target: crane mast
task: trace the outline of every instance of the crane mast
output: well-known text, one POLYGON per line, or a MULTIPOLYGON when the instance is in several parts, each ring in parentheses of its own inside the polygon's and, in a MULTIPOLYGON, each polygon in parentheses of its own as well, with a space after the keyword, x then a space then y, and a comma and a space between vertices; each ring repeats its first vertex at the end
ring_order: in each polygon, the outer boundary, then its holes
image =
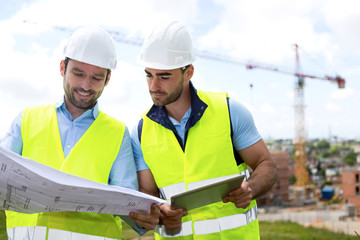
MULTIPOLYGON (((294 105, 295 109, 295 128, 294 151, 295 164, 294 168, 296 180, 295 182, 295 186, 304 187, 308 184, 308 173, 306 167, 307 158, 306 149, 306 137, 305 122, 304 99, 304 80, 303 75, 299 74, 296 76, 297 80, 295 84, 295 99, 294 97, 295 103, 294 105)), ((296 73, 300 73, 301 71, 298 50, 298 46, 299 45, 295 44, 296 59, 295 70, 296 73)))
POLYGON ((298 49, 298 45, 294 43, 295 49, 295 70, 294 72, 282 70, 278 68, 269 65, 259 64, 247 64, 246 67, 248 69, 253 69, 258 68, 271 71, 275 71, 281 73, 294 75, 296 78, 295 87, 294 85, 295 94, 294 98, 295 118, 294 122, 295 126, 294 151, 294 159, 295 161, 294 172, 296 180, 294 186, 299 187, 304 189, 309 183, 309 179, 308 172, 306 168, 307 159, 306 148, 305 110, 304 99, 304 88, 305 78, 318 79, 326 80, 337 84, 339 88, 345 88, 345 81, 342 77, 338 76, 333 77, 327 76, 318 76, 306 74, 302 73, 301 70, 298 49))

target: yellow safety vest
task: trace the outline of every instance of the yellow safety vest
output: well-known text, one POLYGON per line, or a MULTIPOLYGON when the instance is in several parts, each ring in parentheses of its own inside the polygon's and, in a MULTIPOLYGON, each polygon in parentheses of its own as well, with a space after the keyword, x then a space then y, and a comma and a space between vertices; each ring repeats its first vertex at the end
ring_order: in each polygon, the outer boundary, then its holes
MULTIPOLYGON (((38 107, 26 108, 23 113, 21 127, 21 131, 23 143, 23 150, 22 155, 46 165, 64 172, 105 184, 108 184, 108 179, 112 165, 116 158, 120 148, 125 129, 125 124, 105 114, 100 111, 98 116, 93 123, 76 144, 66 158, 64 157, 58 125, 56 110, 53 105, 47 105, 38 107)), ((51 239, 49 229, 55 229, 68 231, 76 233, 98 236, 117 239, 121 239, 122 228, 120 218, 109 214, 99 214, 75 212, 57 212, 33 214, 24 214, 10 211, 6 211, 7 221, 7 228, 40 226, 47 227, 46 239, 51 239)))
MULTIPOLYGON (((208 184, 234 175, 245 174, 249 177, 248 166, 244 163, 237 166, 233 151, 229 114, 226 93, 210 93, 197 90, 198 97, 208 105, 202 117, 188 132, 187 140, 184 152, 172 131, 153 121, 144 114, 141 138, 141 147, 145 161, 149 167, 162 194, 169 200, 174 194, 208 184)), ((182 227, 176 231, 170 231, 160 225, 155 229, 155 239, 217 239, 260 239, 257 215, 256 201, 252 200, 250 205, 246 209, 236 208, 234 204, 220 202, 189 211, 188 216, 182 218, 182 227)))

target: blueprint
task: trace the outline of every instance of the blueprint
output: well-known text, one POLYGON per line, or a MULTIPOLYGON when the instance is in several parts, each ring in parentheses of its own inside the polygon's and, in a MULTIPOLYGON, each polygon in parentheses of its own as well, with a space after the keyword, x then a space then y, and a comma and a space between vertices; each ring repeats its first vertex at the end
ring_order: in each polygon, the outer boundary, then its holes
POLYGON ((165 202, 164 200, 130 189, 99 183, 65 173, 16 154, 0 146, 0 209, 14 211, 24 213, 67 211, 100 213, 120 215, 127 215, 131 211, 145 214, 149 212, 152 203, 160 204, 165 202))

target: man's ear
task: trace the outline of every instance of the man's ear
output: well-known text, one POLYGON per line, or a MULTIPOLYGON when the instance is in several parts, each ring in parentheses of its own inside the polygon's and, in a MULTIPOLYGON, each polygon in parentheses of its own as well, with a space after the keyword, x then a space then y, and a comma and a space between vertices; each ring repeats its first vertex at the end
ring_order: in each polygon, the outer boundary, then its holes
POLYGON ((107 73, 107 78, 105 82, 105 86, 107 86, 110 80, 111 75, 111 71, 109 71, 108 75, 107 73))
POLYGON ((194 66, 191 64, 185 71, 185 81, 189 82, 191 79, 194 73, 194 66))
POLYGON ((60 65, 60 73, 63 78, 65 74, 65 64, 64 60, 61 60, 60 65))

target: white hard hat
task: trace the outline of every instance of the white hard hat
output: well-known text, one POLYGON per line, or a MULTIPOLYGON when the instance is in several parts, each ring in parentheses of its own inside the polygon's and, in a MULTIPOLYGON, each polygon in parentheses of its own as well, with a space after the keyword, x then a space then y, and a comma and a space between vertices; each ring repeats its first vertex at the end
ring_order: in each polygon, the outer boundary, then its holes
POLYGON ((162 23, 156 26, 149 36, 145 39, 140 53, 138 57, 138 62, 145 67, 163 70, 169 70, 183 67, 193 63, 195 59, 192 43, 190 35, 184 26, 174 20, 173 22, 162 23))
POLYGON ((117 61, 116 56, 116 50, 114 41, 110 34, 105 31, 99 27, 84 27, 74 32, 71 37, 64 49, 64 53, 66 57, 82 62, 104 68, 112 70, 116 68, 117 61))

